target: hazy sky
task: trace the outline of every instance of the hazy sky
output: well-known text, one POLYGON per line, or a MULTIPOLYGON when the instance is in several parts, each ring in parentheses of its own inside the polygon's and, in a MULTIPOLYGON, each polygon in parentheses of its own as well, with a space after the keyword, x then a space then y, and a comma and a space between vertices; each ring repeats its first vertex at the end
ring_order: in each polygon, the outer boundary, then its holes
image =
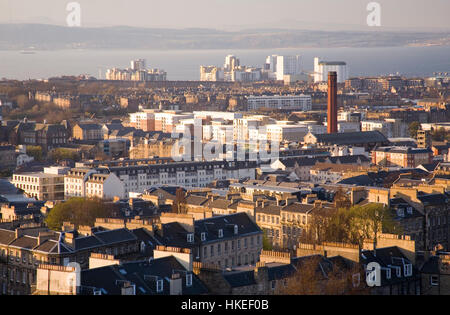
MULTIPOLYGON (((82 26, 91 27, 117 25, 178 28, 197 27, 228 29, 235 29, 247 27, 270 27, 316 29, 328 30, 332 28, 343 29, 366 29, 367 5, 372 0, 76 0, 81 6, 81 18, 82 26)), ((378 0, 382 8, 381 21, 383 28, 420 30, 441 29, 450 30, 450 0, 378 0)), ((0 0, 0 23, 41 23, 65 25, 67 13, 66 6, 72 0, 0 0)))

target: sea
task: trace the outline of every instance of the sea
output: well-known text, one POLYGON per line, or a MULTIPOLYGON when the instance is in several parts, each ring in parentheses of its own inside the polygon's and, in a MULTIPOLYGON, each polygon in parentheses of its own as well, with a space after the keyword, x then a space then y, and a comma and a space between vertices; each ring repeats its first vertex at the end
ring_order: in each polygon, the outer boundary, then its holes
POLYGON ((313 60, 316 56, 328 61, 346 61, 350 76, 372 76, 398 74, 408 77, 423 76, 431 76, 435 73, 450 73, 450 46, 435 46, 417 47, 409 46, 406 47, 348 48, 297 48, 275 49, 259 49, 245 50, 239 49, 221 50, 136 50, 132 49, 96 50, 71 49, 48 51, 0 51, 0 78, 24 80, 29 79, 44 79, 55 76, 88 74, 99 79, 104 79, 106 70, 113 67, 120 68, 130 67, 130 60, 135 59, 146 59, 147 67, 163 69, 167 72, 167 79, 181 81, 199 80, 200 74, 200 65, 210 65, 223 66, 225 55, 232 54, 238 57, 242 65, 262 67, 267 56, 272 54, 285 55, 302 55, 302 66, 305 72, 313 71, 313 60))

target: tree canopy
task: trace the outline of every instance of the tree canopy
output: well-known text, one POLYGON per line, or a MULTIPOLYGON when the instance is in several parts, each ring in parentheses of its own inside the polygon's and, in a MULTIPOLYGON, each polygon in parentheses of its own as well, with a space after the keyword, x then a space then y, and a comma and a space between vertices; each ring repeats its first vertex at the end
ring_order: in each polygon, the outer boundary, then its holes
POLYGON ((55 230, 60 230, 64 222, 70 222, 76 226, 84 225, 93 226, 95 222, 96 218, 109 217, 113 217, 115 213, 115 209, 112 205, 108 205, 98 199, 86 199, 76 197, 78 198, 71 198, 65 202, 57 204, 49 213, 45 221, 50 229, 55 230))
POLYGON ((353 206, 349 208, 340 208, 332 212, 319 209, 313 215, 310 221, 310 228, 309 235, 306 236, 306 241, 311 242, 311 241, 319 243, 326 242, 336 242, 349 243, 362 246, 363 240, 376 239, 382 233, 392 233, 397 234, 401 233, 401 228, 393 219, 391 211, 389 208, 381 204, 374 203, 370 203, 362 206, 353 206))
POLYGON ((415 121, 408 126, 408 130, 410 134, 411 137, 416 138, 417 138, 417 133, 421 126, 419 122, 415 121))

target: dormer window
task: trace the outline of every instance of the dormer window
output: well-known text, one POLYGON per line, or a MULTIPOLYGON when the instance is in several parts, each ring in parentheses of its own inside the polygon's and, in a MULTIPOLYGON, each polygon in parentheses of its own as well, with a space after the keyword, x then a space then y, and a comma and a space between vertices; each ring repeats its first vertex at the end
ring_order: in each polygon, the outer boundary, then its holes
POLYGON ((187 275, 186 273, 186 285, 187 287, 191 287, 192 285, 192 274, 188 273, 187 275))
POLYGON ((412 276, 412 264, 405 264, 404 267, 404 276, 407 277, 412 276))
POLYGON ((408 214, 412 214, 413 212, 413 208, 411 207, 407 207, 407 212, 408 214))
POLYGON ((399 208, 397 211, 397 215, 400 217, 404 217, 404 209, 403 208, 399 208))
POLYGON ((237 235, 238 233, 238 225, 234 225, 234 234, 237 235))
POLYGON ((392 266, 392 265, 389 267, 396 270, 396 275, 399 279, 400 278, 402 274, 401 271, 401 267, 397 266, 392 266))
POLYGON ((187 242, 189 243, 193 243, 194 241, 194 235, 193 233, 189 233, 188 235, 187 233, 187 242))
POLYGON ((206 239, 206 234, 207 233, 203 232, 201 234, 201 241, 205 241, 206 239))
POLYGON ((161 293, 163 290, 163 280, 161 279, 159 280, 157 280, 156 285, 156 289, 157 293, 161 293))
POLYGON ((218 237, 221 238, 223 237, 223 229, 219 229, 218 232, 218 237))
POLYGON ((391 270, 392 269, 388 268, 386 270, 386 279, 391 279, 391 270))

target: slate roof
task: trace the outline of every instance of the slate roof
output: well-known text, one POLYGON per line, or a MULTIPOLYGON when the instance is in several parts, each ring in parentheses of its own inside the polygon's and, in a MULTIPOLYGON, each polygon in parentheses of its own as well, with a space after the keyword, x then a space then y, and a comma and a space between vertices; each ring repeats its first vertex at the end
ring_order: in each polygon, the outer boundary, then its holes
POLYGON ((423 195, 418 195, 418 197, 417 197, 425 206, 434 205, 444 205, 448 204, 449 200, 448 196, 444 194, 425 194, 423 195))
POLYGON ((94 232, 93 235, 87 236, 78 237, 74 239, 74 245, 67 244, 75 250, 81 250, 100 246, 131 241, 137 240, 136 236, 132 232, 124 228, 119 229, 109 230, 104 231, 94 232))
POLYGON ((388 139, 379 131, 366 131, 364 132, 347 132, 343 133, 321 134, 313 134, 316 138, 318 143, 324 143, 342 145, 354 145, 358 144, 381 143, 389 143, 388 139))
POLYGON ((349 155, 345 156, 335 156, 333 157, 329 156, 307 157, 302 157, 288 158, 279 161, 288 168, 292 168, 298 165, 299 167, 306 166, 313 166, 319 162, 326 162, 336 164, 365 164, 370 163, 370 159, 364 155, 349 155))
POLYGON ((314 208, 314 205, 307 204, 303 204, 298 202, 295 202, 282 208, 283 211, 286 211, 298 213, 306 213, 310 211, 314 208))
POLYGON ((92 294, 93 289, 101 290, 102 294, 113 295, 121 295, 121 288, 120 284, 124 281, 129 281, 136 286, 136 295, 170 295, 170 284, 169 280, 173 273, 179 273, 182 280, 182 294, 189 295, 200 295, 208 293, 206 286, 202 283, 196 275, 192 273, 192 286, 186 287, 186 274, 187 270, 172 256, 171 256, 148 261, 140 261, 124 263, 120 265, 115 265, 81 271, 81 285, 83 294, 92 294), (156 290, 156 278, 163 280, 163 291, 159 293, 156 290))
POLYGON ((92 123, 79 123, 77 124, 81 129, 86 130, 98 130, 102 129, 102 126, 100 124, 92 123))
POLYGON ((391 277, 389 280, 386 275, 386 271, 382 269, 381 274, 381 285, 383 286, 391 284, 395 284, 413 279, 418 276, 418 270, 413 266, 413 275, 405 278, 404 273, 403 263, 409 264, 411 263, 407 258, 397 246, 392 246, 394 247, 377 248, 375 254, 373 250, 362 250, 361 255, 360 263, 366 265, 371 262, 375 262, 379 263, 382 268, 387 268, 390 266, 396 266, 401 267, 401 273, 400 277, 397 276, 395 271, 391 269, 391 277))
POLYGON ((238 236, 247 235, 257 234, 261 234, 263 232, 256 223, 254 223, 246 213, 241 212, 239 213, 214 217, 195 221, 195 237, 201 240, 201 233, 204 232, 206 237, 205 242, 213 242, 219 240, 237 237, 234 233, 234 226, 237 225, 238 227, 238 236), (219 239, 219 229, 222 229, 223 233, 223 237, 219 239))
POLYGON ((439 274, 440 272, 440 260, 439 256, 431 256, 423 265, 420 269, 421 274, 422 273, 431 274, 439 274))

